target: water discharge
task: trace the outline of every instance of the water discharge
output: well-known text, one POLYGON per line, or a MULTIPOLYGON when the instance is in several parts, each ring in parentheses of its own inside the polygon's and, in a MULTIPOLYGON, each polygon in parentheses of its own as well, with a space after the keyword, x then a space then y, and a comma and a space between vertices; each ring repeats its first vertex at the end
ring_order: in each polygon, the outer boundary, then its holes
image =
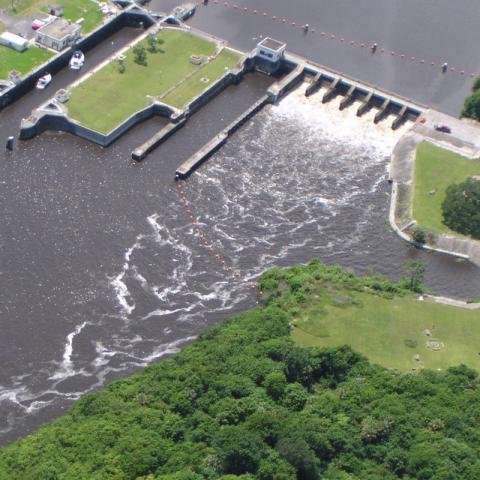
MULTIPOLYGON (((410 249, 385 227, 389 201, 389 186, 386 182, 390 152, 405 128, 392 133, 389 120, 376 127, 372 121, 373 112, 360 119, 355 116, 355 105, 340 113, 337 99, 326 105, 321 104, 322 91, 305 100, 302 85, 280 103, 263 111, 234 135, 227 145, 185 183, 183 190, 201 231, 208 237, 208 242, 198 235, 173 184, 173 170, 181 161, 166 144, 142 166, 121 169, 114 160, 124 155, 125 142, 105 151, 63 135, 43 136, 25 145, 22 157, 29 168, 38 170, 38 178, 49 179, 37 189, 30 185, 29 208, 55 205, 58 215, 47 213, 49 241, 37 254, 41 261, 26 261, 42 295, 36 302, 38 318, 46 333, 39 332, 39 351, 17 369, 13 363, 0 374, 0 441, 6 442, 30 430, 40 422, 53 417, 85 393, 97 389, 116 376, 128 374, 181 348, 214 321, 255 304, 256 296, 250 284, 264 270, 275 265, 289 265, 315 257, 363 272, 370 268, 398 279, 401 265, 407 256, 418 256, 427 262, 429 285, 441 293, 478 296, 478 270, 467 264, 410 249), (48 278, 46 266, 58 259, 47 260, 52 241, 64 264, 57 270, 63 281, 48 278), (75 298, 75 302, 49 317, 42 307, 46 292, 50 292, 49 306, 61 298, 75 298), (229 270, 220 267, 212 249, 228 260, 229 270), (72 155, 67 159, 59 153, 67 147, 72 155), (43 290, 42 281, 51 283, 52 287, 43 290), (49 170, 49 163, 57 162, 54 170, 49 170), (76 266, 68 262, 78 257, 76 266), (47 156, 46 141, 51 151, 47 156)), ((172 142, 193 138, 188 126, 172 142)), ((226 121, 231 99, 224 96, 222 117, 226 121)), ((16 176, 9 180, 20 199, 16 176)), ((15 163, 20 179, 26 167, 15 163)), ((15 218, 6 214, 7 224, 15 218)), ((128 136, 126 142, 139 143, 128 136)))

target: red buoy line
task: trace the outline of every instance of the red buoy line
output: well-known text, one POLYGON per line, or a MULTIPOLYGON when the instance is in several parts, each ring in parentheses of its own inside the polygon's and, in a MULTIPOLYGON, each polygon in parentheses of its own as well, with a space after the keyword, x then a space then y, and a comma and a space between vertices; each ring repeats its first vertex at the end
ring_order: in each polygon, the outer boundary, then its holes
MULTIPOLYGON (((338 40, 342 43, 346 41, 344 37, 339 37, 334 33, 328 35, 323 31, 319 32, 315 28, 311 28, 307 25, 298 24, 294 21, 289 21, 285 18, 274 15, 270 16, 267 12, 259 12, 255 9, 250 9, 246 6, 242 8, 236 3, 230 3, 226 1, 222 2, 219 0, 213 0, 213 4, 217 6, 223 4, 224 7, 230 7, 234 10, 237 10, 245 14, 249 13, 276 21, 279 20, 282 24, 289 25, 294 28, 298 28, 304 31, 312 34, 319 33, 321 37, 328 38, 331 40, 338 40)), ((435 66, 436 64, 440 65, 441 72, 446 73, 448 70, 453 73, 458 72, 462 77, 467 73, 465 69, 461 69, 459 70, 454 67, 448 67, 449 62, 444 61, 442 62, 433 61, 429 62, 424 59, 418 59, 413 56, 409 57, 411 63, 415 64, 435 66), (447 65, 447 69, 442 66, 447 65)), ((385 48, 378 49, 378 53, 383 54, 389 54, 403 60, 407 58, 407 55, 403 53, 397 55, 393 50, 389 51, 385 48)), ((348 43, 353 47, 366 48, 366 42, 357 42, 353 39, 348 43)), ((473 72, 469 74, 472 78, 478 75, 473 72)))
MULTIPOLYGON (((197 238, 204 248, 206 248, 210 255, 221 267, 225 271, 237 278, 242 278, 241 273, 235 268, 230 260, 217 248, 213 242, 209 240, 200 226, 187 198, 184 189, 185 181, 178 180, 175 182, 178 194, 185 211, 191 223, 193 233, 197 238)), ((255 289, 257 288, 256 283, 243 279, 244 282, 247 283, 250 288, 255 289)))

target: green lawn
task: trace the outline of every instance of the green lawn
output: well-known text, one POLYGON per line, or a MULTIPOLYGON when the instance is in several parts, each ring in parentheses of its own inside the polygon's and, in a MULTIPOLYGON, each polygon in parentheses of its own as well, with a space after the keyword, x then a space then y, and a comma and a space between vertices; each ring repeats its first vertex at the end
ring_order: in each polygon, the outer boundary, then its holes
POLYGON ((98 4, 91 0, 57 0, 53 1, 49 0, 14 0, 15 10, 11 11, 11 0, 0 0, 0 8, 5 8, 10 13, 16 15, 32 15, 40 11, 47 12, 47 8, 49 4, 60 5, 64 7, 64 18, 68 19, 72 21, 76 21, 81 18, 85 18, 82 27, 82 32, 86 33, 92 30, 102 22, 103 15, 98 8, 98 4))
POLYGON ((189 58, 193 54, 207 56, 215 54, 216 46, 212 43, 186 32, 175 30, 164 30, 157 35, 165 42, 160 47, 162 51, 155 53, 148 53, 148 66, 140 66, 135 63, 133 51, 127 52, 125 61, 126 71, 122 74, 118 72, 117 62, 110 63, 72 90, 70 99, 67 104, 70 116, 90 128, 106 134, 135 112, 144 108, 151 103, 152 97, 164 94, 188 75, 194 74, 171 92, 162 101, 171 101, 173 106, 184 106, 225 72, 225 67, 232 68, 239 59, 239 55, 227 50, 206 66, 198 66, 191 63, 189 58), (209 83, 204 83, 199 80, 203 77, 209 78, 209 83))
POLYGON ((237 63, 239 59, 239 54, 225 48, 216 59, 203 67, 185 82, 161 100, 177 108, 184 108, 192 98, 196 97, 217 80, 225 73, 225 69, 233 68, 237 63))
POLYGON ((27 74, 37 66, 41 65, 54 55, 52 52, 32 46, 23 52, 18 52, 5 46, 0 46, 0 79, 7 79, 9 72, 13 70, 17 70, 23 75, 27 74))
POLYGON ((480 310, 469 310, 437 304, 430 301, 419 302, 415 297, 397 297, 390 300, 369 293, 350 292, 333 294, 338 298, 351 297, 359 304, 335 306, 331 294, 323 293, 321 303, 311 305, 300 314, 293 332, 293 339, 302 346, 316 346, 327 347, 348 344, 354 349, 364 354, 373 362, 403 371, 421 367, 436 369, 442 369, 463 363, 478 370, 480 369, 480 310), (427 341, 432 339, 444 343, 444 348, 435 352, 426 346, 427 341), (408 339, 418 342, 415 347, 408 347, 404 342, 408 339), (420 363, 415 360, 415 354, 420 354, 420 363), (430 330, 431 336, 426 336, 424 330, 430 330))
POLYGON ((444 199, 447 187, 453 183, 459 183, 474 175, 480 175, 480 160, 471 160, 449 151, 435 146, 423 141, 417 148, 415 163, 414 183, 413 216, 418 224, 434 232, 452 233, 442 222, 441 205, 444 199), (435 191, 433 195, 428 193, 435 191))

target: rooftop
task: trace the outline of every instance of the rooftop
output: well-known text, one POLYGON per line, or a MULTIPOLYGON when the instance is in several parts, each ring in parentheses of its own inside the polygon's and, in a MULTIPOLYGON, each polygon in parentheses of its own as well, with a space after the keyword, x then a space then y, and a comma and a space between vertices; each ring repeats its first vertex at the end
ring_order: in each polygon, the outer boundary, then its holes
POLYGON ((286 43, 278 41, 269 37, 264 38, 259 44, 261 46, 269 49, 274 51, 278 51, 286 47, 286 43))
POLYGON ((40 28, 38 31, 44 35, 60 40, 66 36, 80 30, 81 26, 75 23, 72 23, 66 20, 61 18, 54 19, 55 20, 40 28))

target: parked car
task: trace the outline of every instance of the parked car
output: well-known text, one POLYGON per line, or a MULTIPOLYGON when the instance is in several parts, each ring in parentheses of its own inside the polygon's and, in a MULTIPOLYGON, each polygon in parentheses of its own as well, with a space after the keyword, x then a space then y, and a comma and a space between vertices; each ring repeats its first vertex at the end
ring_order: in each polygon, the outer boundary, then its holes
POLYGON ((34 19, 31 25, 31 27, 33 30, 37 30, 44 26, 46 22, 42 20, 38 19, 34 19))
POLYGON ((436 124, 438 125, 434 125, 435 130, 441 132, 450 134, 452 132, 451 128, 447 125, 441 124, 436 124))

